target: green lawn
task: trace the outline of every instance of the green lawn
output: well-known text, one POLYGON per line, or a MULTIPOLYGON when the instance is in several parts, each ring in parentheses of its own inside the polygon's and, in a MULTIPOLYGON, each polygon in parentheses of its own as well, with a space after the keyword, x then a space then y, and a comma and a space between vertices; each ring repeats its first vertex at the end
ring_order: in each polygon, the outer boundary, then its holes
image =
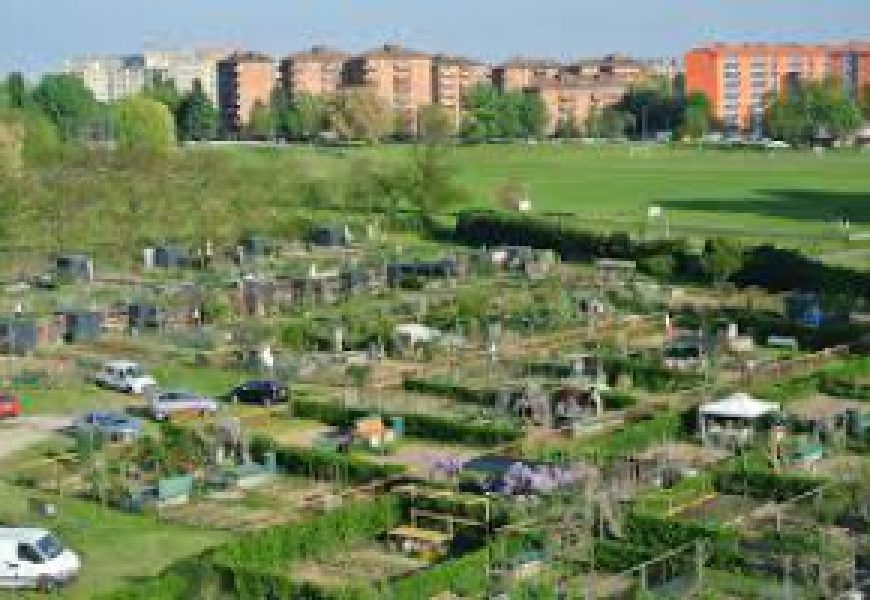
MULTIPOLYGON (((815 154, 805 151, 759 152, 670 147, 632 148, 627 145, 590 147, 577 144, 459 146, 450 150, 459 168, 460 179, 470 192, 470 205, 489 206, 498 205, 498 188, 512 181, 528 187, 535 211, 578 212, 599 227, 638 227, 646 218, 646 208, 653 203, 663 207, 673 230, 736 230, 756 236, 810 234, 827 236, 837 231, 831 222, 847 215, 854 230, 870 230, 870 155, 849 151, 815 154)), ((327 175, 347 170, 356 157, 378 160, 395 161, 413 151, 410 147, 394 145, 329 152, 301 146, 267 154, 238 148, 231 150, 240 162, 263 165, 261 161, 275 161, 277 166, 289 160, 306 165, 306 172, 327 175)))
MULTIPOLYGON (((128 579, 156 574, 173 562, 227 540, 228 534, 157 523, 152 517, 124 514, 103 508, 96 504, 67 498, 52 501, 58 505, 58 516, 53 519, 38 518, 28 510, 28 500, 33 494, 23 489, 0 483, 0 522, 8 522, 46 527, 56 532, 66 544, 79 553, 84 564, 79 579, 62 593, 63 598, 83 600, 122 584, 128 579)), ((0 592, 0 599, 21 597, 10 593, 0 592)))

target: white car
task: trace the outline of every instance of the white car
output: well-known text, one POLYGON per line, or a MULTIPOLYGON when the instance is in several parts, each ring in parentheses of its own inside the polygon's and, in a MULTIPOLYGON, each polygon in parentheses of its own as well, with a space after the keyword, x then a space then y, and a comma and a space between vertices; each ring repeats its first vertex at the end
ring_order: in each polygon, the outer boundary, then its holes
POLYGON ((80 568, 80 560, 77 554, 67 548, 49 531, 36 528, 8 528, 0 527, 0 588, 26 589, 24 588, 52 589, 75 578, 80 568))
POLYGON ((141 394, 156 387, 156 382, 153 377, 145 373, 137 363, 129 361, 111 361, 104 364, 101 370, 94 376, 94 380, 97 385, 126 393, 141 394))
POLYGON ((177 413, 194 413, 202 415, 216 413, 219 409, 219 403, 213 399, 187 391, 171 391, 159 393, 150 399, 150 411, 153 418, 159 421, 166 419, 177 413))

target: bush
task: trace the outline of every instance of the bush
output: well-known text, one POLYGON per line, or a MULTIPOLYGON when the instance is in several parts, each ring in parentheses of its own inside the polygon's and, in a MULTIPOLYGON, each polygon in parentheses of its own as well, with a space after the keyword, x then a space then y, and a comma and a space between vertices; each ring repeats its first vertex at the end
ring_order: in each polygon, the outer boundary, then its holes
POLYGON ((355 457, 326 450, 308 449, 286 446, 279 446, 272 440, 262 437, 254 437, 250 443, 251 452, 255 460, 262 461, 266 452, 275 452, 277 465, 284 473, 305 476, 314 476, 356 484, 390 477, 403 473, 403 467, 396 465, 382 465, 355 457))
MULTIPOLYGON (((389 415, 403 419, 406 436, 418 438, 486 446, 515 441, 522 436, 522 429, 512 425, 496 423, 479 423, 457 420, 447 417, 427 414, 407 413, 393 413, 389 415)), ((320 421, 329 425, 346 427, 352 425, 359 419, 370 416, 373 411, 369 409, 345 407, 333 403, 299 400, 294 400, 294 414, 298 417, 320 421)))

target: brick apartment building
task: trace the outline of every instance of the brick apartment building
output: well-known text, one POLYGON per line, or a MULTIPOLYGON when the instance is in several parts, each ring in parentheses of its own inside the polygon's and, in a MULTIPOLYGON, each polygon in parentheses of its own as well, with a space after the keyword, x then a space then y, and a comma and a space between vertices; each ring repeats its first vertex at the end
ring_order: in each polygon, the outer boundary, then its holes
POLYGON ((433 102, 432 56, 425 53, 407 49, 397 45, 387 44, 382 47, 351 58, 344 65, 344 85, 349 88, 364 88, 370 90, 390 106, 403 123, 403 128, 407 134, 416 134, 418 113, 420 108, 433 102))
POLYGON ((539 94, 546 109, 547 118, 545 131, 549 134, 554 134, 562 123, 572 122, 578 127, 582 127, 594 111, 617 104, 627 91, 629 84, 627 80, 615 77, 572 76, 563 74, 559 78, 541 80, 532 86, 525 88, 527 92, 539 94))
POLYGON ((296 96, 300 94, 319 95, 327 95, 336 93, 341 86, 344 64, 351 57, 347 53, 329 49, 323 46, 316 46, 307 51, 291 54, 285 57, 280 64, 280 75, 281 83, 291 96, 296 96))
POLYGON ((870 82, 870 44, 855 43, 836 46, 824 45, 774 44, 716 44, 691 50, 685 55, 686 88, 689 93, 702 92, 709 97, 714 108, 714 116, 730 129, 753 130, 760 131, 764 110, 770 96, 787 89, 790 84, 802 80, 818 80, 827 77, 838 77, 851 93, 870 82))
POLYGON ((445 55, 435 55, 432 61, 432 88, 433 92, 432 103, 438 104, 452 114, 457 128, 461 123, 464 110, 464 98, 469 89, 476 85, 490 82, 490 70, 485 64, 461 57, 445 55))
POLYGON ((277 71, 274 59, 269 55, 253 52, 236 52, 218 63, 219 110, 223 129, 228 132, 238 133, 249 123, 252 109, 259 103, 269 105, 277 80, 277 71))
POLYGON ((555 61, 544 59, 514 58, 492 69, 492 80, 494 85, 503 91, 517 91, 525 89, 544 81, 555 79, 562 68, 561 64, 555 61))

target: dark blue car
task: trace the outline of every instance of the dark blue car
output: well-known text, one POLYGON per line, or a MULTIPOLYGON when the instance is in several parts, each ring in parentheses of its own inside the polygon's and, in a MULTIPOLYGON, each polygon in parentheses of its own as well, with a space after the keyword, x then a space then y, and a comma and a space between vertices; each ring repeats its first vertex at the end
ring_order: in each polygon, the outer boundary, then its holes
POLYGON ((286 386, 278 381, 270 380, 253 380, 244 383, 232 389, 228 396, 232 401, 249 404, 257 404, 265 406, 270 406, 274 404, 286 402, 289 396, 288 390, 286 386))

